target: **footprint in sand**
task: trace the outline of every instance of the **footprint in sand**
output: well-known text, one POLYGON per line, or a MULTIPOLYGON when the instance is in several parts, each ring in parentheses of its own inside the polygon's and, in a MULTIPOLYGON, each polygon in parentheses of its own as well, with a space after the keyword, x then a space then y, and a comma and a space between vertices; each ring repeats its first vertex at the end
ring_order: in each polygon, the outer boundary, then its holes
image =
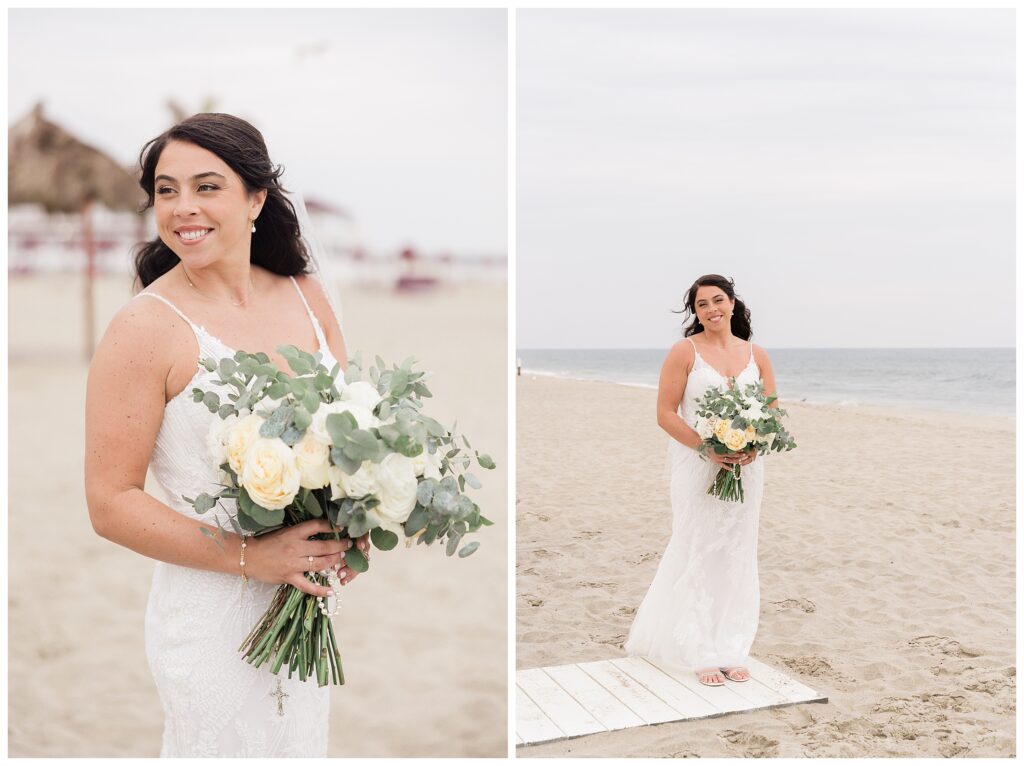
POLYGON ((984 653, 979 649, 966 647, 957 640, 943 636, 928 635, 916 637, 907 642, 909 646, 926 648, 956 657, 975 657, 980 656, 984 653))
POLYGON ((610 637, 595 636, 592 633, 589 638, 595 643, 610 645, 621 649, 626 641, 626 635, 617 635, 610 637))
POLYGON ((831 680, 843 684, 851 684, 856 683, 856 679, 845 674, 834 668, 825 657, 814 655, 806 655, 791 657, 776 655, 769 655, 768 659, 777 662, 802 675, 831 680))
POLYGON ((643 554, 638 558, 631 562, 634 566, 653 559, 658 559, 660 555, 657 553, 652 552, 648 552, 643 554))
POLYGON ((638 607, 632 606, 634 607, 623 606, 616 610, 615 614, 620 616, 627 617, 631 617, 635 616, 638 607))
POLYGON ((576 584, 580 587, 604 589, 613 589, 618 585, 613 582, 593 582, 581 581, 576 584))
POLYGON ((779 749, 779 742, 764 736, 747 732, 732 730, 724 730, 719 736, 728 743, 737 747, 743 756, 752 757, 776 757, 779 749))
POLYGON ((800 609, 806 613, 813 613, 816 609, 816 605, 808 599, 804 598, 794 599, 790 598, 779 602, 770 602, 778 607, 777 611, 781 611, 792 608, 796 608, 800 609))
POLYGON ((536 597, 530 596, 524 596, 523 599, 529 606, 534 607, 539 607, 544 605, 544 600, 536 597))

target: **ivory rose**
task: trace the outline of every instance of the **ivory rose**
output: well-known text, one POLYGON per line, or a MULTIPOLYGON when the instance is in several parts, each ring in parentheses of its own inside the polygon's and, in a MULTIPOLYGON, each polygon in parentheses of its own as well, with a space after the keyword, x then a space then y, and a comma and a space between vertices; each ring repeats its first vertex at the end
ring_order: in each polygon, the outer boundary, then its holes
POLYGON ((747 443, 747 438, 744 431, 736 429, 729 429, 727 432, 723 441, 727 448, 733 451, 740 451, 747 443))
POLYGON ((307 430, 318 441, 327 445, 333 444, 326 425, 327 417, 331 414, 350 412, 355 419, 359 429, 365 430, 379 425, 379 421, 369 409, 355 402, 340 401, 327 404, 322 404, 312 416, 312 422, 307 430))
POLYGON ((377 468, 378 496, 381 502, 374 510, 380 521, 382 527, 398 534, 402 532, 401 524, 405 522, 416 505, 416 500, 418 483, 414 464, 412 459, 398 453, 391 453, 381 461, 377 468))
POLYGON ((372 413, 374 409, 383 399, 374 386, 367 382, 363 381, 357 381, 347 386, 341 393, 342 401, 350 402, 366 409, 372 413))
POLYGON ((233 471, 237 474, 241 474, 249 450, 259 437, 259 430, 265 419, 254 413, 241 418, 230 428, 226 441, 227 459, 233 471))
POLYGON ((376 472, 378 467, 370 461, 364 461, 359 469, 355 474, 349 475, 337 466, 331 466, 328 470, 329 479, 332 490, 331 500, 336 500, 344 497, 359 498, 374 494, 377 490, 376 472))
POLYGON ((248 451, 240 477, 240 481, 254 502, 264 508, 271 510, 283 509, 292 502, 300 487, 300 473, 293 451, 279 439, 257 438, 248 451))
POLYGON ((303 438, 292 448, 300 474, 300 486, 310 489, 317 489, 327 486, 330 482, 328 470, 330 465, 329 458, 330 446, 317 440, 308 430, 303 438))

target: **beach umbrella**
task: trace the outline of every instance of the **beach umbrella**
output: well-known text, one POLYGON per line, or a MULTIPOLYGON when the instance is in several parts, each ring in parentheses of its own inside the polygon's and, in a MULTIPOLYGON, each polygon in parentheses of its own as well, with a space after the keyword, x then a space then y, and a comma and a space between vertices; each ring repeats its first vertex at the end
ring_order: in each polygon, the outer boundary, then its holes
POLYGON ((127 210, 138 213, 145 198, 133 174, 102 152, 76 138, 61 127, 45 118, 41 102, 27 115, 9 128, 8 207, 23 204, 39 204, 49 213, 63 212, 81 214, 85 252, 85 358, 91 358, 94 345, 94 297, 95 249, 92 234, 90 211, 93 204, 100 203, 111 210, 127 210))

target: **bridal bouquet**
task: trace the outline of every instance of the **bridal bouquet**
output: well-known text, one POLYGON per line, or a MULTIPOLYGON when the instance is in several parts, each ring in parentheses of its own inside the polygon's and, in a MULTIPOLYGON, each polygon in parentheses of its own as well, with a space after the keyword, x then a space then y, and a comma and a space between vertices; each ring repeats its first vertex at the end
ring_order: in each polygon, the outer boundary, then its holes
MULTIPOLYGON (((478 490, 481 484, 468 470, 473 459, 486 470, 496 467, 488 455, 474 451, 471 459, 469 442, 421 412, 423 398, 431 397, 423 372, 413 372, 411 359, 389 369, 378 356, 363 382, 360 355, 351 360, 343 380, 338 378, 340 364, 329 371, 321 364, 321 354, 311 355, 292 346, 278 347, 294 375, 278 369, 264 353, 237 352, 233 357, 201 360, 203 366, 217 377, 214 383, 227 389, 224 401, 218 393, 195 388, 192 399, 220 415, 212 423, 207 440, 211 458, 221 471, 221 491, 186 499, 200 515, 225 500, 235 509, 228 513, 231 526, 239 536, 257 535, 325 516, 335 529, 325 537, 354 541, 345 554, 345 564, 357 573, 367 571, 368 559, 355 545, 355 539, 369 532, 370 543, 380 550, 393 550, 401 537, 424 545, 446 540, 446 554, 466 557, 476 550, 480 542, 461 543, 464 536, 491 523, 465 492, 466 485, 478 490)), ((302 679, 316 677, 319 686, 345 683, 334 631, 324 598, 311 596, 290 585, 281 585, 266 612, 239 649, 256 668, 267 662, 275 675, 285 665, 302 679)), ((337 610, 338 580, 334 569, 306 575, 315 583, 332 587, 337 610)), ((217 520, 220 536, 205 526, 201 531, 220 545, 227 532, 217 520)))
MULTIPOLYGON (((700 449, 702 455, 710 449, 718 454, 735 454, 753 448, 760 452, 793 450, 797 445, 780 421, 787 413, 780 408, 772 408, 768 406, 777 399, 777 395, 765 396, 762 381, 746 385, 742 391, 737 390, 734 379, 732 388, 723 391, 718 387, 709 388, 698 402, 697 421, 694 427, 703 440, 700 449)), ((737 464, 732 469, 721 467, 707 493, 728 501, 744 501, 741 466, 737 464)))

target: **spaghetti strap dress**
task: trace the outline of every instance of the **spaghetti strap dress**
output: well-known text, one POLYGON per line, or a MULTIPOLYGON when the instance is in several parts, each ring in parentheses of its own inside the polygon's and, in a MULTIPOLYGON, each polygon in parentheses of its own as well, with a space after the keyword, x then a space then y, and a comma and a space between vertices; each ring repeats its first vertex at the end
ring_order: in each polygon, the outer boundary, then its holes
MULTIPOLYGON (((757 558, 758 524, 764 481, 764 459, 759 457, 742 469, 745 502, 727 502, 706 493, 720 467, 702 459, 695 450, 671 439, 669 449, 670 495, 672 514, 672 533, 654 578, 638 610, 624 648, 630 656, 645 656, 673 668, 693 671, 745 665, 758 627, 760 600, 757 558)), ((710 387, 728 388, 728 381, 702 358, 694 345, 695 361, 688 376, 679 414, 688 425, 695 428, 697 403, 710 387)), ((758 381, 761 375, 753 357, 752 347, 747 367, 735 378, 737 387, 758 381)))

